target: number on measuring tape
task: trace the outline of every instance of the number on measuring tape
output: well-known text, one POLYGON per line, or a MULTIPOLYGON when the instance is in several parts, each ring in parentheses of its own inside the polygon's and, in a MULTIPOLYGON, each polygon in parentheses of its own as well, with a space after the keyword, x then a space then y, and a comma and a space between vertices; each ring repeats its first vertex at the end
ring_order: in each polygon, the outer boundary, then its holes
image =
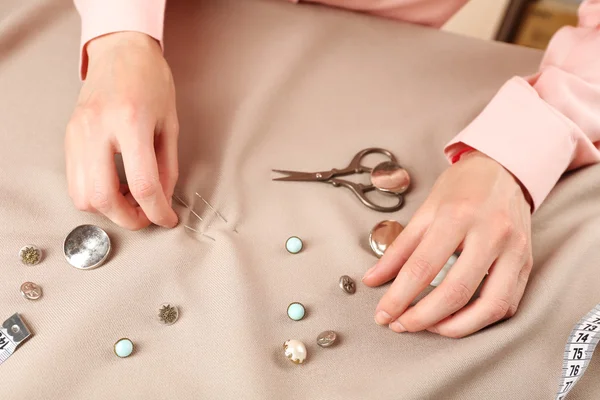
POLYGON ((568 376, 570 377, 574 377, 579 375, 580 370, 581 366, 580 364, 573 364, 569 365, 570 369, 568 376))
POLYGON ((579 343, 586 343, 590 341, 591 339, 589 333, 584 333, 579 332, 577 335, 576 342, 579 343))
POLYGON ((563 372, 556 398, 556 400, 561 400, 566 399, 567 395, 572 389, 579 379, 584 373, 593 355, 595 349, 600 339, 600 303, 576 324, 569 336, 565 348, 563 360, 563 372))
POLYGON ((19 314, 14 314, 0 326, 0 364, 4 363, 14 352, 18 346, 32 335, 19 314))
POLYGON ((0 331, 0 350, 4 350, 5 347, 8 346, 9 342, 7 337, 3 334, 1 330, 0 331))

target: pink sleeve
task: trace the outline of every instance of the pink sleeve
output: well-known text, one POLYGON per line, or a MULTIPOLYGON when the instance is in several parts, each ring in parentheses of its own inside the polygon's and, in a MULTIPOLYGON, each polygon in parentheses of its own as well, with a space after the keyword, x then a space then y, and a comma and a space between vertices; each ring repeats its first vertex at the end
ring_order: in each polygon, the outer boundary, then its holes
POLYGON ((516 77, 508 81, 476 119, 446 146, 445 154, 450 159, 467 144, 495 159, 517 177, 532 197, 534 209, 537 209, 565 171, 594 163, 600 162, 600 0, 585 0, 579 8, 579 27, 565 27, 555 34, 543 59, 538 73, 525 79, 516 77))
POLYGON ((82 22, 80 68, 80 77, 85 80, 87 69, 87 60, 86 45, 91 39, 110 33, 122 31, 133 31, 145 33, 159 41, 162 45, 164 13, 166 0, 74 0, 75 5, 81 17, 82 22))
POLYGON ((325 4, 329 6, 352 10, 417 24, 435 27, 440 27, 469 0, 446 0, 442 1, 436 0, 288 0, 294 3, 300 2, 325 4))

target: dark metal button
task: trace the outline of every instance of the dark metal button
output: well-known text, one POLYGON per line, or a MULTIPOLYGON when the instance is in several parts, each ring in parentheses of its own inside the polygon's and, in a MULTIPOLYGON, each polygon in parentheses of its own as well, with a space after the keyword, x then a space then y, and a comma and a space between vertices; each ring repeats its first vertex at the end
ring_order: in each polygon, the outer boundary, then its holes
POLYGON ((179 317, 179 312, 177 307, 167 303, 161 305, 158 313, 159 321, 166 325, 171 325, 175 323, 179 317))
POLYGON ((340 288, 349 294, 354 294, 356 291, 356 285, 353 279, 346 275, 340 277, 339 284, 340 288))

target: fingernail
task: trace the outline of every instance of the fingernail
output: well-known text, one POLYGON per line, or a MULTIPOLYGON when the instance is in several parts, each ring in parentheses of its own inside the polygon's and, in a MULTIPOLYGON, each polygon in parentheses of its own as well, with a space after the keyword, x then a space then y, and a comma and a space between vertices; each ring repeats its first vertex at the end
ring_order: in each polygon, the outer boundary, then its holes
POLYGON ((405 332, 406 330, 401 323, 397 320, 396 320, 389 325, 389 328, 395 332, 400 333, 405 332))
POLYGON ((367 270, 362 279, 363 281, 369 277, 376 268, 378 266, 376 265, 367 270))
POLYGON ((175 214, 175 218, 173 223, 169 226, 167 227, 169 228, 173 228, 177 226, 179 222, 179 218, 177 214, 175 214))
POLYGON ((375 320, 378 325, 388 325, 391 321, 391 316, 387 313, 385 311, 381 310, 376 313, 375 320))

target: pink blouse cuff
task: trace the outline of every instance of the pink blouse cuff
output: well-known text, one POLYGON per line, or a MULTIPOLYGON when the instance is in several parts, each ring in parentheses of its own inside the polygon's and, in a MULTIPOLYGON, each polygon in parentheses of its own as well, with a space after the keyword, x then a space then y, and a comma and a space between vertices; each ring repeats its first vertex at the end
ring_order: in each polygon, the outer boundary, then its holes
POLYGON ((82 21, 82 29, 80 51, 80 78, 85 80, 88 60, 86 46, 89 41, 97 37, 111 33, 123 31, 132 31, 144 33, 156 39, 162 47, 165 0, 105 0, 101 1, 85 1, 76 2, 82 21))
POLYGON ((524 79, 515 77, 505 84, 478 117, 446 146, 445 153, 449 161, 465 144, 489 156, 498 162, 514 175, 527 190, 533 202, 533 210, 537 209, 547 196, 571 162, 575 149, 575 133, 577 126, 540 98, 538 94, 524 79))

